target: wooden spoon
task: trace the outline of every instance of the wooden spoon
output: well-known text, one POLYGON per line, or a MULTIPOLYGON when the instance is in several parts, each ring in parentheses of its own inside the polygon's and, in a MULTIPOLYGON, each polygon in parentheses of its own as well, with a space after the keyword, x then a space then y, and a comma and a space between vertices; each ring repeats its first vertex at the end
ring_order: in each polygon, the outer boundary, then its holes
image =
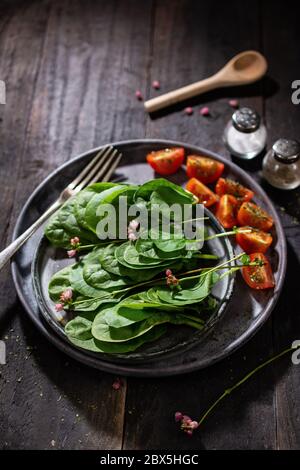
POLYGON ((249 50, 240 53, 233 57, 224 67, 211 77, 186 86, 149 100, 144 103, 146 110, 150 113, 164 108, 216 88, 249 84, 256 81, 262 77, 266 72, 267 68, 267 61, 263 55, 256 51, 249 50))

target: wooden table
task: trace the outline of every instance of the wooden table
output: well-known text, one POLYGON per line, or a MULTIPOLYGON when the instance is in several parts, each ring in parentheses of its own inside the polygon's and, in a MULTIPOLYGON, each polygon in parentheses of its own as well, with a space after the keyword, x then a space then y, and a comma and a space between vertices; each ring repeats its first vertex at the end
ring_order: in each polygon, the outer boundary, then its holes
MULTIPOLYGON (((175 0, 171 1, 38 1, 2 0, 0 6, 0 79, 5 80, 7 88, 6 105, 0 105, 0 126, 1 248, 9 243, 17 215, 34 188, 61 163, 94 146, 122 139, 150 137, 175 139, 200 145, 229 157, 222 144, 222 131, 233 110, 228 105, 228 98, 238 98, 241 104, 253 105, 264 117, 268 130, 268 145, 281 136, 299 138, 300 107, 291 103, 291 82, 299 78, 300 38, 299 20, 290 1, 274 2, 251 1, 251 8, 239 1, 225 2, 175 0), (263 51, 269 62, 269 74, 263 82, 244 88, 214 92, 193 101, 194 115, 183 115, 183 106, 152 121, 145 113, 142 104, 135 97, 135 90, 140 89, 146 98, 157 95, 150 85, 155 78, 161 82, 162 92, 202 78, 214 72, 236 53, 251 48, 263 51), (204 118, 198 114, 202 104, 210 107, 212 117, 204 118)), ((0 273, 0 337, 7 345, 7 364, 0 366, 0 447, 12 449, 297 449, 300 445, 300 369, 287 357, 256 376, 223 403, 191 439, 181 433, 174 423, 174 412, 181 409, 197 418, 223 390, 264 359, 300 338, 299 289, 300 266, 299 191, 285 192, 277 191, 262 183, 278 209, 288 241, 288 268, 285 286, 278 305, 266 325, 242 348, 226 360, 205 370, 185 376, 162 379, 124 379, 124 384, 118 392, 112 388, 115 377, 86 367, 69 359, 41 337, 27 317, 16 296, 9 266, 0 273)), ((245 167, 260 182, 261 158, 245 167)))

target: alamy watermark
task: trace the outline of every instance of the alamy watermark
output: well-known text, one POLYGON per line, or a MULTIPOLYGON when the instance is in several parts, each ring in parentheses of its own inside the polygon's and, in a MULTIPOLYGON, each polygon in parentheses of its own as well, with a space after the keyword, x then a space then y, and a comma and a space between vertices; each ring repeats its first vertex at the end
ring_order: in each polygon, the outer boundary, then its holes
POLYGON ((300 103, 300 80, 294 80, 291 85, 291 88, 296 91, 293 91, 292 93, 291 100, 294 105, 299 105, 300 103))
POLYGON ((4 81, 2 80, 0 80, 0 104, 6 104, 6 86, 4 81))
POLYGON ((300 340, 296 340, 292 343, 292 347, 294 348, 298 348, 293 352, 291 359, 293 364, 295 365, 299 365, 300 363, 300 340))
POLYGON ((6 363, 6 346, 4 341, 0 340, 0 365, 5 365, 6 363))
POLYGON ((128 205, 127 196, 121 196, 118 201, 117 205, 109 203, 99 204, 96 212, 97 218, 96 234, 100 240, 113 240, 117 239, 124 240, 128 238, 129 232, 133 235, 132 240, 138 239, 165 240, 177 238, 184 238, 187 242, 186 248, 192 250, 198 250, 202 248, 204 241, 204 209, 202 204, 182 204, 175 203, 171 205, 164 203, 153 203, 149 206, 139 203, 128 205), (197 243, 188 243, 189 239, 197 243))

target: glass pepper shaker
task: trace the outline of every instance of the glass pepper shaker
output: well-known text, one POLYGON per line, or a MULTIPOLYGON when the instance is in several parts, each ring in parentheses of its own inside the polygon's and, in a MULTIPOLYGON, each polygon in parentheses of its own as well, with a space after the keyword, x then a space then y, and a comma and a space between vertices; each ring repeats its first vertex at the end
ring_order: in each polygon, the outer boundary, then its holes
POLYGON ((295 140, 281 138, 275 142, 272 148, 267 153, 263 161, 263 177, 273 186, 280 189, 296 189, 300 184, 300 143, 295 140))
POLYGON ((247 160, 253 158, 262 152, 266 144, 267 135, 266 128, 262 122, 260 116, 253 108, 247 107, 243 107, 233 113, 231 120, 228 123, 225 129, 223 139, 230 153, 236 156, 247 160))

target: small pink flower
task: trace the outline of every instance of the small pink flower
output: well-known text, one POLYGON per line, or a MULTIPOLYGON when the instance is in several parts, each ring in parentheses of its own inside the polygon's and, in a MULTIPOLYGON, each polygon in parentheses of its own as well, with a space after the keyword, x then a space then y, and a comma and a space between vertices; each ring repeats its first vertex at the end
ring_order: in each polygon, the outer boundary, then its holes
POLYGON ((167 269, 165 273, 167 277, 172 276, 172 271, 169 269, 167 269))
POLYGON ((55 304, 55 310, 58 312, 63 310, 64 308, 63 304, 62 303, 59 303, 55 304))
POLYGON ((160 82, 158 80, 154 80, 152 83, 152 87, 155 89, 160 89, 160 82))
POLYGON ((122 387, 123 383, 123 381, 119 378, 118 378, 113 382, 112 387, 114 390, 118 390, 122 387))
POLYGON ((191 437, 193 435, 193 431, 191 430, 186 430, 185 433, 189 436, 191 437))
POLYGON ((193 430, 198 428, 199 427, 199 423, 196 421, 192 421, 190 424, 190 426, 193 430))
POLYGON ((182 420, 184 424, 188 424, 192 422, 192 419, 187 415, 183 415, 182 420))
POLYGON ((141 101, 143 98, 142 94, 140 90, 136 90, 135 95, 137 99, 141 101))
POLYGON ((234 108, 238 108, 239 106, 239 101, 236 99, 230 99, 232 100, 228 100, 230 101, 228 102, 230 106, 234 108))
POLYGON ((137 220, 133 220, 131 221, 130 222, 128 228, 128 230, 137 230, 138 226, 139 228, 139 222, 137 220))
POLYGON ((79 236, 78 238, 77 236, 75 237, 70 239, 70 243, 72 247, 73 246, 76 247, 80 242, 79 236))
POLYGON ((128 240, 133 241, 137 240, 137 237, 135 233, 131 231, 128 233, 128 240))
POLYGON ((202 116, 208 116, 210 113, 210 111, 208 107, 204 107, 199 110, 201 111, 199 111, 202 116))
POLYGON ((184 415, 180 412, 176 412, 175 415, 175 421, 178 422, 182 420, 183 416, 184 415))
POLYGON ((75 249, 70 249, 72 250, 68 250, 67 253, 68 257, 71 258, 76 256, 77 252, 77 250, 75 249))
POLYGON ((188 115, 192 115, 193 113, 193 108, 191 107, 187 107, 184 109, 184 113, 188 115))
POLYGON ((178 286, 179 284, 179 280, 173 275, 171 270, 167 270, 166 272, 167 273, 167 271, 170 271, 171 274, 167 274, 166 276, 166 281, 167 285, 172 287, 174 286, 178 286))
POLYGON ((60 300, 63 302, 67 302, 71 301, 73 296, 73 292, 71 288, 67 288, 60 296, 60 300))

